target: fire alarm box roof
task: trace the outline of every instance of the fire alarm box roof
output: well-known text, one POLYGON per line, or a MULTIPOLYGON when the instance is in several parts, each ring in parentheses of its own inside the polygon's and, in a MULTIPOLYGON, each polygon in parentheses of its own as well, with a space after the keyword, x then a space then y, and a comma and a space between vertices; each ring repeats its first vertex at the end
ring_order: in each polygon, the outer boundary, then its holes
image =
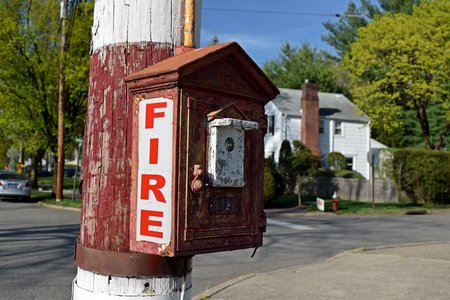
POLYGON ((271 100, 280 92, 277 88, 256 64, 236 42, 225 43, 192 50, 166 59, 128 76, 124 80, 128 82, 132 81, 136 82, 143 79, 155 78, 155 84, 175 82, 180 86, 184 84, 194 85, 204 88, 210 87, 217 90, 225 89, 228 91, 244 91, 244 94, 249 94, 249 88, 253 91, 248 96, 264 99, 271 100), (222 82, 228 86, 220 86, 215 79, 218 77, 222 78, 222 82))

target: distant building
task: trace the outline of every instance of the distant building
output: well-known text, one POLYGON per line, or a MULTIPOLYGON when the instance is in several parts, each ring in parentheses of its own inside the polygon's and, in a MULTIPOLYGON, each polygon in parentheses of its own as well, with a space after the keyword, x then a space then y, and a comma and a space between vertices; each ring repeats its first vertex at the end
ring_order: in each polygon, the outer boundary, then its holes
POLYGON ((370 178, 370 162, 369 153, 371 148, 384 148, 385 146, 375 141, 371 142, 370 133, 370 118, 363 113, 347 98, 343 94, 326 93, 318 92, 317 84, 306 81, 302 86, 302 90, 286 89, 280 89, 280 94, 265 106, 265 111, 268 117, 268 129, 264 139, 265 147, 265 157, 273 156, 276 163, 278 162, 280 148, 283 140, 293 141, 300 140, 315 154, 321 157, 327 167, 327 155, 332 152, 340 152, 347 158, 347 168, 358 172, 368 179, 370 178))

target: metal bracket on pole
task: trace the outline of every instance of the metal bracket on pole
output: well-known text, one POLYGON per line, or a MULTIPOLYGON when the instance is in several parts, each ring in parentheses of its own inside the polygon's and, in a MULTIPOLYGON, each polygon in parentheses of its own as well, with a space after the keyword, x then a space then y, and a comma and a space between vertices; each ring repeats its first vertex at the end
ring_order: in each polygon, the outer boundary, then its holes
POLYGON ((83 246, 77 241, 75 248, 74 260, 79 267, 85 270, 97 273, 118 276, 128 276, 132 277, 143 276, 155 277, 176 276, 183 276, 192 271, 192 257, 165 257, 157 255, 153 255, 144 253, 132 253, 108 251, 99 250, 83 246))

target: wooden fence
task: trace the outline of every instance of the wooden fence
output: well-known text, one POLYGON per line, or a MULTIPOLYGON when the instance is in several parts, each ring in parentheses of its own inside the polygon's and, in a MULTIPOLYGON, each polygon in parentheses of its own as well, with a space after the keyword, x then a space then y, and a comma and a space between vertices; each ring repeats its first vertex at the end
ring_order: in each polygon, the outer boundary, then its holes
POLYGON ((376 203, 396 203, 400 202, 400 199, 405 199, 406 197, 403 192, 400 192, 392 181, 383 179, 376 179, 373 183, 370 181, 358 179, 336 178, 327 178, 322 177, 316 178, 315 182, 304 189, 302 194, 309 195, 314 195, 323 198, 330 199, 335 191, 341 199, 343 199, 364 202, 371 202, 373 198, 376 203))

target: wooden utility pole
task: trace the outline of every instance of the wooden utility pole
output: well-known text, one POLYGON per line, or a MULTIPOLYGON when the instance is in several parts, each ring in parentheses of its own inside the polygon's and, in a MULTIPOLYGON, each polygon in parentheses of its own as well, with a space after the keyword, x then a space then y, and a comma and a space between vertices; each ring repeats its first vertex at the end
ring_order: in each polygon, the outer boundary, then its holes
MULTIPOLYGON (((73 299, 127 299, 132 296, 141 299, 190 299, 191 258, 170 258, 142 253, 131 253, 130 248, 130 213, 132 134, 132 99, 124 81, 124 77, 175 54, 176 47, 183 45, 183 32, 185 1, 167 0, 136 0, 132 1, 106 0, 95 0, 94 21, 92 29, 93 47, 90 68, 90 81, 88 103, 83 148, 83 174, 81 222, 79 239, 76 249, 77 276, 73 286, 73 299)), ((201 9, 201 0, 196 1, 197 21, 199 21, 201 9)))
POLYGON ((68 5, 68 0, 63 0, 61 3, 62 7, 61 14, 62 25, 61 30, 60 63, 59 78, 59 88, 58 111, 58 158, 57 162, 56 183, 56 201, 61 201, 63 198, 64 153, 64 120, 65 88, 65 54, 67 46, 67 27, 68 5))

